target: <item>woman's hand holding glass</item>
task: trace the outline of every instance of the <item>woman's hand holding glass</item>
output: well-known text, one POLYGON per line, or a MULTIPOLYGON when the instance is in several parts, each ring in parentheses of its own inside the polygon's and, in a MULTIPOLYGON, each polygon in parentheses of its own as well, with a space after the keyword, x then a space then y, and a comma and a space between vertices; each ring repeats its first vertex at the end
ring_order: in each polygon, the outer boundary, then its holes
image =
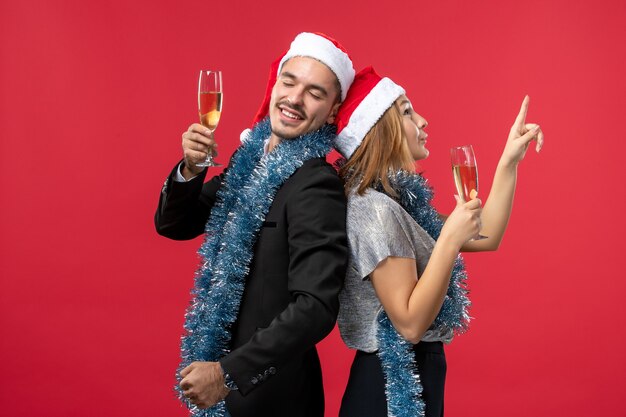
POLYGON ((463 245, 477 236, 482 226, 481 222, 482 204, 480 199, 475 198, 465 203, 460 197, 455 195, 457 203, 455 208, 447 218, 442 229, 439 240, 447 241, 451 243, 460 250, 463 245))

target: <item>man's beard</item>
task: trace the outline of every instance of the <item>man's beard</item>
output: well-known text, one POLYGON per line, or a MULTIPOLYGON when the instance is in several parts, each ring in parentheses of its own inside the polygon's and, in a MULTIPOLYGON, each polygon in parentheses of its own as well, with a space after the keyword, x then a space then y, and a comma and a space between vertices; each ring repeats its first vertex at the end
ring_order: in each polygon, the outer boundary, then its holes
MULTIPOLYGON (((284 135, 273 128, 273 126, 271 126, 270 125, 272 134, 278 137, 282 140, 289 140, 294 139, 300 136, 302 135, 291 136, 288 136, 284 135)), ((306 132, 302 134, 305 134, 310 132, 306 132)))

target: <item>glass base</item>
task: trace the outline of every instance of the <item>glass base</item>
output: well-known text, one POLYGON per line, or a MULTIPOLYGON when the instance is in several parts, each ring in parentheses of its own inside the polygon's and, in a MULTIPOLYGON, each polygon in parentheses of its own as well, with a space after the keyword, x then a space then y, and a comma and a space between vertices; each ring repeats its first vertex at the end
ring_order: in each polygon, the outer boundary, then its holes
POLYGON ((213 160, 212 156, 208 155, 205 161, 196 164, 196 167, 217 167, 222 166, 222 164, 218 163, 213 160))

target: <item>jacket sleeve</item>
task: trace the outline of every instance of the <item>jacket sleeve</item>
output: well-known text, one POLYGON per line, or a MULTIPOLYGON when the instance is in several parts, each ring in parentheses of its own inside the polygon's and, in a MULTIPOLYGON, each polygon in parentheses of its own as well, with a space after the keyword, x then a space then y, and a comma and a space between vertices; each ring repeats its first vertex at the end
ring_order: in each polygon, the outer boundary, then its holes
POLYGON ((288 287, 292 301, 270 324, 267 328, 259 329, 247 343, 234 350, 219 361, 237 385, 242 395, 247 394, 272 375, 280 372, 282 364, 312 348, 333 329, 339 309, 338 296, 345 277, 348 252, 345 222, 346 218, 346 199, 342 182, 331 167, 327 165, 305 179, 289 199, 287 205, 288 238, 289 254, 288 287))
POLYGON ((155 226, 158 233, 163 236, 176 240, 185 240, 192 239, 202 234, 216 198, 216 194, 222 180, 223 174, 214 177, 205 184, 206 170, 188 182, 178 182, 173 179, 180 164, 177 164, 166 180, 162 188, 158 206, 155 216, 155 226))

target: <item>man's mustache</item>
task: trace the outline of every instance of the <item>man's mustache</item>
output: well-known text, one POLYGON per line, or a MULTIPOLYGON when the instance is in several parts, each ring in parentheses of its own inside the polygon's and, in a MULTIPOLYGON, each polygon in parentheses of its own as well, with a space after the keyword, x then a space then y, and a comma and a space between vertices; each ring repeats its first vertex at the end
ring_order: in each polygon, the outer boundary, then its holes
POLYGON ((304 119, 308 118, 302 106, 298 104, 294 104, 287 100, 282 100, 276 105, 283 107, 283 108, 291 110, 299 115, 304 119))

